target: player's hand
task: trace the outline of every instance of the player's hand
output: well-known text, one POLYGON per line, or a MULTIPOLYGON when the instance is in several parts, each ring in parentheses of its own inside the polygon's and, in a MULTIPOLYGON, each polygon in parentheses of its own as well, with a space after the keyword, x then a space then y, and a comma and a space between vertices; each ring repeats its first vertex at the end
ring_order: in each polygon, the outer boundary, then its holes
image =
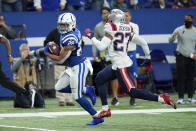
POLYGON ((35 9, 39 12, 42 12, 42 8, 37 8, 35 9))
POLYGON ((196 54, 194 52, 193 57, 192 59, 196 60, 196 54))
POLYGON ((9 56, 11 57, 8 57, 8 63, 12 63, 13 61, 13 57, 9 56))
POLYGON ((60 5, 60 10, 64 10, 65 8, 65 6, 64 5, 60 5))
POLYGON ((49 48, 50 42, 48 42, 44 48, 44 53, 50 53, 49 48))
POLYGON ((85 36, 89 38, 90 39, 92 39, 94 37, 94 33, 92 32, 91 31, 88 27, 85 31, 85 36))

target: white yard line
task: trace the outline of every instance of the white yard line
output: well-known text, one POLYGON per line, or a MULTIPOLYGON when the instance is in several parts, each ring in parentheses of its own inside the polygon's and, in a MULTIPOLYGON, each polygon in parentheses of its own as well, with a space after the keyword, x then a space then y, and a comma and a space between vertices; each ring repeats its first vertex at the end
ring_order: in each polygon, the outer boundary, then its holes
POLYGON ((14 126, 4 125, 0 125, 0 127, 14 128, 17 129, 15 128, 22 129, 28 129, 32 130, 45 131, 54 131, 56 130, 51 130, 39 128, 35 128, 25 127, 14 126))
MULTIPOLYGON (((71 111, 73 112, 68 111, 66 112, 45 112, 29 113, 8 113, 0 114, 0 118, 11 117, 53 117, 58 116, 75 115, 87 115, 89 114, 85 111, 71 111)), ((173 112, 196 112, 196 108, 181 108, 177 109, 148 109, 144 109, 140 110, 142 109, 134 110, 112 110, 112 114, 128 114, 145 113, 156 113, 173 112)))

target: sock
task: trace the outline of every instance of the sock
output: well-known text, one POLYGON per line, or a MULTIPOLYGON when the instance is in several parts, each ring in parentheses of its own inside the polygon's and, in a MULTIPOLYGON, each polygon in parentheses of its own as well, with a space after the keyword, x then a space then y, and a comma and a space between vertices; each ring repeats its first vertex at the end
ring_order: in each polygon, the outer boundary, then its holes
POLYGON ((157 101, 158 103, 158 96, 153 94, 149 91, 145 89, 131 88, 130 92, 129 92, 131 97, 136 98, 147 100, 153 101, 157 101))
POLYGON ((81 106, 82 107, 91 115, 94 116, 97 112, 91 105, 87 99, 83 96, 82 97, 77 100, 76 100, 81 106))
POLYGON ((107 105, 103 105, 102 108, 104 110, 108 110, 109 108, 109 106, 107 105))
POLYGON ((164 102, 164 99, 162 97, 158 96, 158 101, 162 103, 164 102))
POLYGON ((70 86, 68 86, 60 90, 57 90, 62 93, 71 93, 71 89, 70 86))

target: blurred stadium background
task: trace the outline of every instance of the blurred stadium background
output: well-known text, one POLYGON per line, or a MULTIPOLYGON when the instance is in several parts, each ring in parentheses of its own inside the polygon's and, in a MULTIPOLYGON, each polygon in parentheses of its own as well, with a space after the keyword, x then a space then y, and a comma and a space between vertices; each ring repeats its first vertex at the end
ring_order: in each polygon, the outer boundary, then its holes
MULTIPOLYGON (((67 130, 71 131, 82 130, 157 130, 192 130, 192 131, 196 130, 195 122, 196 116, 195 110, 190 112, 170 113, 157 113, 133 114, 115 115, 108 119, 105 119, 105 123, 96 127, 86 127, 85 124, 90 121, 89 117, 83 115, 79 117, 77 116, 63 116, 59 117, 55 116, 51 116, 47 114, 43 117, 25 117, 17 118, 1 116, 0 119, 0 131, 5 131, 38 130, 60 130, 64 131, 67 130), (79 122, 75 122, 77 119, 79 122)), ((172 82, 174 91, 170 92, 173 98, 176 102, 177 96, 175 86, 175 59, 173 51, 176 49, 176 43, 172 44, 168 42, 168 37, 176 27, 184 24, 184 15, 191 12, 196 18, 196 10, 191 8, 175 9, 163 9, 165 10, 150 8, 143 8, 139 9, 130 9, 132 16, 132 21, 138 24, 140 28, 140 35, 149 43, 150 50, 159 49, 164 52, 171 69, 173 78, 172 82)), ((46 36, 51 30, 57 26, 57 18, 59 14, 67 11, 55 11, 33 12, 29 8, 28 12, 0 12, 5 16, 7 25, 23 25, 25 28, 25 36, 14 40, 10 40, 12 49, 12 53, 14 57, 19 57, 18 47, 23 43, 28 43, 31 50, 34 50, 43 47, 43 42, 46 36)), ((0 86, 0 111, 2 115, 12 113, 16 113, 51 112, 78 111, 83 111, 77 104, 73 107, 58 107, 58 102, 54 99, 55 69, 53 65, 50 61, 45 62, 44 58, 40 58, 40 62, 42 67, 39 73, 39 85, 41 90, 47 94, 45 94, 46 102, 46 109, 14 109, 12 99, 14 95, 14 93, 0 86), (9 97, 11 100, 7 100, 9 97), (1 100, 5 98, 6 100, 1 100)), ((77 26, 83 35, 86 28, 93 30, 96 24, 101 21, 100 10, 88 10, 82 11, 68 11, 73 13, 74 13, 77 19, 77 26)), ((136 100, 137 106, 129 106, 129 97, 125 96, 119 99, 120 103, 120 106, 112 106, 112 110, 130 110, 153 109, 167 109, 169 107, 153 102, 148 102, 140 100, 136 100)), ((2 62, 3 71, 12 79, 13 74, 10 69, 10 65, 8 64, 4 46, 0 45, 0 49, 1 55, 0 59, 2 62)), ((84 36, 85 45, 83 51, 86 57, 92 60, 91 44, 84 36)), ((196 108, 196 104, 185 104, 183 105, 178 105, 178 108, 196 108)), ((137 46, 137 57, 140 58, 144 55, 141 48, 137 46)), ((98 102, 95 108, 99 110, 100 108, 100 101, 98 98, 98 102)), ((144 86, 144 83, 140 83, 144 86)), ((87 82, 91 83, 90 80, 87 82)))

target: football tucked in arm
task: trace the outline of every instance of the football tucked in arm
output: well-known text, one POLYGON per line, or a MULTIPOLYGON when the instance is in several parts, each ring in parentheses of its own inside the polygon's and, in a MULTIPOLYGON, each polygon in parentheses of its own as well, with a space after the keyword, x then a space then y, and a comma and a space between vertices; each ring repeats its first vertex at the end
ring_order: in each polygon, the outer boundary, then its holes
POLYGON ((51 54, 55 55, 59 55, 61 50, 60 51, 60 46, 57 44, 53 42, 50 42, 49 46, 49 50, 51 54))

